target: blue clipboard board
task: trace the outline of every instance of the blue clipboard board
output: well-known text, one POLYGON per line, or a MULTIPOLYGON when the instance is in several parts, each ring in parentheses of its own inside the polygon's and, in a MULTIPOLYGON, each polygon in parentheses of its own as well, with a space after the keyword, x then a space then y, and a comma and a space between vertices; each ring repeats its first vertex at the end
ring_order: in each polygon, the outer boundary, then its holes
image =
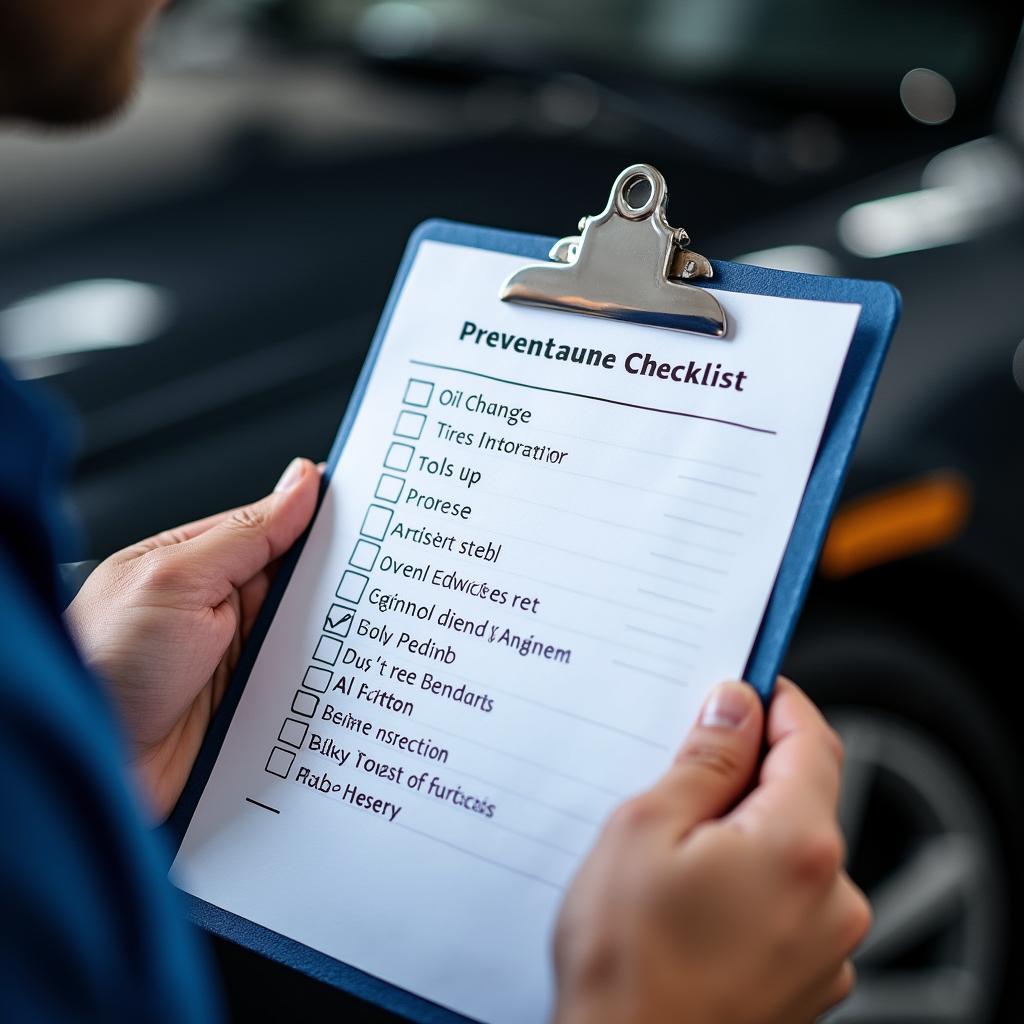
MULTIPOLYGON (((744 676, 767 701, 807 593, 838 495, 900 312, 900 295, 894 287, 882 282, 820 277, 712 260, 715 290, 819 301, 859 304, 861 311, 801 505, 744 676)), ((180 892, 190 919, 206 930, 419 1024, 455 1024, 468 1018, 191 895, 180 892)), ((410 238, 363 367, 330 452, 320 498, 335 469, 359 411, 396 306, 419 245, 429 240, 517 255, 530 260, 546 260, 556 239, 431 219, 418 227, 410 238)), ((285 560, 269 594, 181 798, 167 825, 175 851, 180 845, 217 758, 229 724, 304 543, 303 536, 285 560)))

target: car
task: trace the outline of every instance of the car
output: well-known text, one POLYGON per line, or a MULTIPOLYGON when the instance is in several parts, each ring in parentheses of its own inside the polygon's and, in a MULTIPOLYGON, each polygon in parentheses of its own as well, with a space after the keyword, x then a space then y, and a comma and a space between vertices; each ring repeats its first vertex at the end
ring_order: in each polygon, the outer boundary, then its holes
MULTIPOLYGON (((42 380, 78 421, 71 503, 93 560, 148 533, 263 494, 293 453, 326 456, 410 229, 432 215, 559 236, 599 208, 616 173, 643 158, 669 179, 671 222, 685 224, 701 252, 789 269, 889 280, 903 291, 904 313, 785 669, 821 703, 847 743, 843 808, 852 875, 873 897, 876 924, 858 957, 859 988, 832 1021, 1005 1023, 1022 1019, 1016 929, 1024 860, 1016 788, 1024 767, 1013 719, 1016 650, 1024 621, 1024 498, 1019 454, 1024 440, 1024 311, 1018 283, 1024 262, 1023 65, 1013 57, 1021 16, 1000 6, 830 4, 810 18, 799 4, 719 4, 608 3, 547 5, 541 18, 530 5, 277 2, 176 6, 154 44, 155 71, 134 114, 104 136, 61 143, 22 137, 0 143, 0 352, 23 376, 42 380)), ((383 1014, 226 943, 216 943, 234 1016, 266 1020, 300 1005, 384 1020, 383 1014)))

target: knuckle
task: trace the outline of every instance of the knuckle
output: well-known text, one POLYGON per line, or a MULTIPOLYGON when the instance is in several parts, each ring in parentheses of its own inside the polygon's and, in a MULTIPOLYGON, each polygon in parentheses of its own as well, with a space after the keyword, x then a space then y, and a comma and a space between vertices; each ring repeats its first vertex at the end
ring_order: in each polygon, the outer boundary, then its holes
POLYGON ((855 986, 856 980, 856 970, 853 964, 847 959, 840 970, 830 994, 829 1003, 830 1007, 842 1002, 850 996, 855 986))
POLYGON ((582 928, 563 925, 556 931, 554 955, 556 970, 562 979, 584 989, 603 988, 607 979, 616 973, 616 965, 619 958, 615 934, 603 928, 582 928))
POLYGON ((244 532, 249 531, 262 532, 266 527, 268 520, 267 510, 257 504, 236 509, 225 522, 229 527, 244 532))
POLYGON ((695 740, 687 747, 683 756, 684 765, 690 770, 696 769, 716 778, 734 780, 741 768, 740 759, 736 751, 728 745, 695 740))
POLYGON ((803 835, 793 842, 789 854, 795 872, 801 877, 813 882, 824 884, 831 882, 841 870, 845 856, 845 844, 838 827, 831 826, 803 835))
POLYGON ((173 546, 183 542, 188 538, 184 530, 180 528, 171 528, 160 532, 155 538, 158 547, 173 546))
POLYGON ((143 590, 159 592, 176 590, 188 584, 188 574, 180 559, 173 557, 173 548, 163 548, 149 552, 146 557, 140 559, 136 569, 139 574, 139 584, 143 590))
POLYGON ((633 833, 644 829, 660 817, 660 808, 656 799, 649 793, 644 793, 627 799, 612 812, 608 822, 609 830, 615 832, 633 833))
POLYGON ((872 910, 869 902, 863 893, 851 883, 849 905, 846 914, 846 943, 848 952, 860 946, 870 931, 873 920, 872 910))
POLYGON ((840 766, 841 768, 845 761, 845 747, 842 739, 840 735, 834 727, 828 726, 826 732, 826 741, 840 766))

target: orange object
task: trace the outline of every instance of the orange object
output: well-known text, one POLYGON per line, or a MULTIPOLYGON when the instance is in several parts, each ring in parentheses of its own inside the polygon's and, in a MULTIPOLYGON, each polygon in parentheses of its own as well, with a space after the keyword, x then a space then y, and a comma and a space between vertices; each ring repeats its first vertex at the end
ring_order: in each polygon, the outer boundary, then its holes
POLYGON ((969 518, 972 502, 971 488, 967 480, 953 471, 943 471, 853 500, 842 506, 835 516, 825 543, 819 565, 820 573, 831 578, 841 578, 948 543, 962 531, 969 518))

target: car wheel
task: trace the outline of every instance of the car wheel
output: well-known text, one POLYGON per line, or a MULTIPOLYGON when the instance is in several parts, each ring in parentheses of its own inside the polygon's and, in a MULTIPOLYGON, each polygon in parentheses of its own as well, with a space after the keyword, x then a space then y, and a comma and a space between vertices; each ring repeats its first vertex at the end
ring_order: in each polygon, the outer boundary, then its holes
POLYGON ((859 980, 852 996, 824 1019, 831 1024, 987 1024, 1016 1019, 1008 1009, 1007 970, 1010 914, 1016 880, 1010 873, 1016 827, 1012 793, 1017 775, 1014 754, 1006 749, 1006 736, 983 699, 955 667, 913 638, 886 624, 846 621, 841 625, 810 630, 787 667, 810 691, 843 738, 846 751, 840 819, 847 841, 849 873, 867 893, 875 914, 871 931, 855 957, 859 980))

